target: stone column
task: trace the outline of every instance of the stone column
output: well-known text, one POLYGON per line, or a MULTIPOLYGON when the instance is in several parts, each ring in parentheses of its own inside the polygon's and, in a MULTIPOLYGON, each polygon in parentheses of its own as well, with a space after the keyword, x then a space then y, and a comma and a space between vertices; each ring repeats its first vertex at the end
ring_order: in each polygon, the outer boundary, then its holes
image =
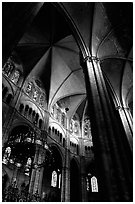
POLYGON ((123 124, 124 128, 125 131, 127 136, 127 140, 129 143, 131 150, 133 150, 133 125, 131 119, 130 112, 129 114, 129 109, 125 107, 119 106, 115 108, 117 109, 115 110, 118 110, 121 120, 123 124))
MULTIPOLYGON (((62 184, 61 197, 61 201, 64 202, 70 202, 70 150, 69 152, 70 146, 70 138, 68 132, 68 128, 66 129, 65 147, 65 151, 64 164, 62 170, 62 184)), ((69 122, 67 119, 67 127, 68 127, 70 127, 69 126, 68 122, 69 122)))
POLYGON ((88 56, 83 60, 82 64, 85 76, 86 85, 90 116, 92 133, 93 139, 95 159, 97 164, 99 187, 101 198, 99 198, 103 201, 127 201, 132 200, 130 190, 131 192, 131 180, 132 174, 130 168, 130 164, 132 153, 131 155, 130 149, 127 145, 123 140, 127 135, 124 135, 120 120, 116 115, 114 110, 114 106, 111 101, 108 94, 105 83, 100 66, 100 63, 98 59, 92 58, 88 56), (130 184, 127 187, 126 183, 130 184), (125 152, 125 146, 126 150, 128 153, 125 152))
POLYGON ((70 202, 70 171, 69 167, 63 167, 62 170, 62 180, 61 195, 61 201, 64 202, 70 202))
POLYGON ((35 153, 34 162, 33 161, 34 165, 34 168, 32 169, 30 181, 29 190, 30 193, 33 193, 34 189, 34 185, 36 176, 37 173, 38 175, 39 169, 37 169, 38 158, 39 154, 39 150, 40 146, 38 145, 36 145, 36 149, 35 153))
POLYGON ((86 180, 86 176, 85 161, 85 157, 82 156, 81 159, 80 163, 81 167, 81 176, 80 174, 81 178, 81 199, 82 197, 81 201, 83 202, 87 202, 88 201, 87 198, 87 189, 86 180))
POLYGON ((40 165, 36 172, 34 186, 33 192, 36 193, 38 190, 39 195, 41 195, 42 186, 42 182, 43 176, 44 167, 42 166, 45 158, 45 151, 47 150, 43 149, 43 147, 40 147, 39 151, 38 160, 38 165, 42 164, 41 165, 41 168, 40 165))

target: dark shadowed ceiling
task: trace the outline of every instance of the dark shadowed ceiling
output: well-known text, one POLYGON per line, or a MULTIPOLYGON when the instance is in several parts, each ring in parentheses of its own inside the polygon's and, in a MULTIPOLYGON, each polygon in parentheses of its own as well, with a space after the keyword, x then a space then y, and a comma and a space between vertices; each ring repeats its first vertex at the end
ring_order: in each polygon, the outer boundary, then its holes
MULTIPOLYGON (((49 107, 58 101, 63 108, 69 107, 68 115, 71 116, 76 112, 77 112, 81 121, 86 104, 86 90, 82 67, 80 67, 79 50, 70 27, 64 17, 52 3, 44 3, 36 16, 21 38, 16 47, 15 51, 23 63, 25 78, 32 76, 38 77, 42 82, 44 86, 48 91, 48 105, 49 107)), ((86 45, 90 49, 91 55, 97 57, 101 60, 100 64, 105 77, 111 86, 116 97, 125 107, 129 106, 132 110, 132 105, 133 97, 132 99, 133 83, 132 76, 133 72, 132 67, 132 37, 133 39, 132 32, 132 3, 111 3, 69 2, 60 3, 67 11, 76 25, 86 45)))

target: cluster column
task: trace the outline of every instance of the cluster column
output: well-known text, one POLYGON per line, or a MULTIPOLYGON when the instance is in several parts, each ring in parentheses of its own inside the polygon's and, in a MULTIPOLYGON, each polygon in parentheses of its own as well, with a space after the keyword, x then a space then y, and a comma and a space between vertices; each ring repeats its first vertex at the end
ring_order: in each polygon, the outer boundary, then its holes
POLYGON ((99 60, 88 56, 83 60, 82 65, 84 71, 86 84, 87 93, 90 115, 91 122, 91 126, 93 138, 94 149, 95 159, 97 165, 100 196, 102 201, 127 201, 131 200, 131 181, 132 173, 130 169, 131 151, 130 147, 125 144, 124 139, 125 137, 121 121, 116 115, 114 105, 111 101, 109 97, 108 93, 102 73, 99 60), (127 148, 126 151, 128 153, 125 153, 125 147, 127 148))
MULTIPOLYGON (((70 135, 68 133, 68 128, 67 129, 66 132, 65 145, 65 149, 64 164, 62 170, 62 186, 61 201, 64 202, 70 202, 70 149, 69 151, 70 145, 70 135)), ((70 127, 69 126, 69 124, 66 125, 68 126, 66 127, 70 127)), ((67 121, 68 124, 68 120, 67 121)))

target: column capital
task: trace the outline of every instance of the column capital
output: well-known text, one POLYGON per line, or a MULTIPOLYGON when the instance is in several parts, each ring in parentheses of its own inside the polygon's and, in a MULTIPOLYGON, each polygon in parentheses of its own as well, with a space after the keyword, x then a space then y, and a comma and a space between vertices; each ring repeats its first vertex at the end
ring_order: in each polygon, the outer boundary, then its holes
POLYGON ((86 56, 83 60, 85 63, 86 61, 93 62, 91 61, 99 62, 99 58, 98 58, 95 56, 86 56))
POLYGON ((119 106, 114 107, 117 109, 115 110, 121 110, 119 111, 124 110, 129 110, 129 107, 119 106))

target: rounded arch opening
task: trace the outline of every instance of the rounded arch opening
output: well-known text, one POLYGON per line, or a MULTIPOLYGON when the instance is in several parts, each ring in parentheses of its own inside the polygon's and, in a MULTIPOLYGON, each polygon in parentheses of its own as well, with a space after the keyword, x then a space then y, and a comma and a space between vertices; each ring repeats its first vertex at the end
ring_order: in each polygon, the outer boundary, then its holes
POLYGON ((8 140, 5 144, 2 151, 3 155, 2 160, 3 167, 5 171, 5 168, 7 173, 8 171, 9 181, 7 185, 6 183, 6 187, 10 186, 13 182, 15 179, 17 187, 20 190, 22 182, 23 184, 24 182, 26 186, 30 186, 29 185, 31 174, 32 168, 32 164, 34 160, 35 151, 34 138, 34 132, 32 128, 26 125, 20 125, 13 127, 13 128, 9 134, 8 140))
POLYGON ((42 186, 42 196, 44 201, 49 202, 60 202, 61 200, 61 194, 62 176, 62 157, 59 150, 58 149, 55 145, 50 145, 49 149, 51 150, 46 152, 45 163, 44 171, 43 175, 42 186))

